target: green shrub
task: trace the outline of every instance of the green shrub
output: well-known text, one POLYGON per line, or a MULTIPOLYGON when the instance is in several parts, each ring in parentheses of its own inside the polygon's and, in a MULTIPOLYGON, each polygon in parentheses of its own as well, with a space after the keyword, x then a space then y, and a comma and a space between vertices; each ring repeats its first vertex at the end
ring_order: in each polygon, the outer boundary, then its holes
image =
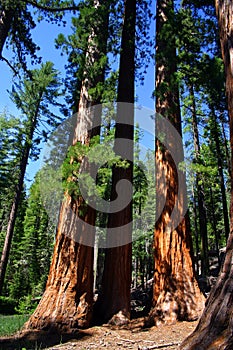
POLYGON ((15 309, 17 308, 18 304, 18 302, 17 301, 13 299, 8 297, 0 296, 0 314, 7 315, 11 315, 15 314, 15 309))
POLYGON ((35 309, 38 303, 38 300, 34 298, 34 300, 31 295, 27 295, 29 296, 25 296, 20 299, 18 305, 15 310, 17 313, 22 315, 27 314, 32 314, 35 309))

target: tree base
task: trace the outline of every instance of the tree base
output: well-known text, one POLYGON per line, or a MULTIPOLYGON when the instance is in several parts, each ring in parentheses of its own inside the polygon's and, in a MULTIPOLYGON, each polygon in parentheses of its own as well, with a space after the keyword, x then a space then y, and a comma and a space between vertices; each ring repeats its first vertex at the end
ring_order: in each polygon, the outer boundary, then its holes
POLYGON ((194 332, 182 343, 180 349, 185 350, 233 350, 233 336, 232 338, 233 330, 233 271, 232 267, 233 253, 233 235, 231 235, 228 243, 227 252, 224 265, 218 278, 217 282, 213 288, 207 300, 205 309, 202 315, 198 325, 194 332))
POLYGON ((79 298, 79 302, 77 305, 75 302, 75 298, 74 293, 68 291, 60 298, 56 291, 52 289, 48 288, 45 292, 40 303, 35 311, 30 318, 25 324, 23 329, 26 331, 36 330, 40 330, 49 332, 64 333, 70 333, 75 332, 79 329, 88 328, 90 325, 90 316, 91 314, 89 305, 86 299, 86 292, 79 298))
POLYGON ((181 295, 182 290, 180 289, 165 291, 161 292, 156 304, 151 311, 147 319, 146 324, 152 326, 158 326, 161 324, 173 324, 179 321, 196 321, 201 315, 203 311, 205 304, 206 299, 205 298, 200 291, 196 281, 192 286, 192 290, 187 291, 183 291, 183 294, 181 295))
POLYGON ((124 326, 129 325, 130 321, 129 318, 128 318, 124 315, 122 311, 120 311, 109 320, 108 324, 118 326, 124 326))
POLYGON ((201 332, 195 333, 196 331, 192 334, 181 344, 180 349, 181 350, 231 350, 233 349, 233 345, 232 330, 227 329, 223 332, 221 332, 221 334, 210 332, 208 328, 204 328, 201 332))

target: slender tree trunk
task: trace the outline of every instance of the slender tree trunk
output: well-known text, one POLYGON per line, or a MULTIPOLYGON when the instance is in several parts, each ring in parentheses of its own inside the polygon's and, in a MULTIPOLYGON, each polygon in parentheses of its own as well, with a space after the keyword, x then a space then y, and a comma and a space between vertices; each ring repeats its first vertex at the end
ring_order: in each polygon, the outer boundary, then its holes
POLYGON ((0 234, 2 232, 4 224, 5 219, 6 211, 5 207, 2 208, 2 213, 0 221, 0 234))
POLYGON ((227 162, 228 170, 229 177, 231 178, 231 158, 229 153, 231 152, 229 152, 228 141, 226 135, 224 124, 223 117, 221 114, 220 117, 221 125, 222 129, 222 133, 224 142, 225 154, 227 162))
MULTIPOLYGON (((217 349, 231 350, 233 347, 233 339, 232 335, 233 329, 233 302, 232 298, 233 282, 233 271, 232 267, 233 251, 233 180, 231 177, 231 206, 230 211, 231 215, 230 220, 230 233, 227 244, 225 261, 216 284, 213 288, 207 301, 205 309, 197 327, 193 333, 184 341, 180 348, 183 350, 213 350, 217 349)), ((225 66, 226 82, 226 91, 228 103, 228 109, 230 121, 230 146, 233 153, 233 62, 232 58, 233 38, 233 2, 229 0, 215 0, 216 9, 219 25, 222 54, 225 66)))
POLYGON ((98 250, 99 240, 99 236, 97 232, 96 232, 95 236, 94 253, 94 255, 93 270, 94 276, 93 289, 93 293, 95 293, 97 280, 97 275, 98 259, 98 250))
POLYGON ((24 177, 27 164, 27 159, 25 163, 20 166, 21 171, 20 172, 20 178, 17 185, 16 194, 15 194, 8 221, 6 235, 2 252, 0 264, 0 295, 2 294, 2 290, 3 288, 6 271, 12 242, 14 230, 17 213, 20 201, 20 197, 23 189, 24 177))
POLYGON ((225 181, 224 182, 223 166, 222 161, 223 157, 220 145, 220 137, 217 123, 216 116, 214 110, 212 110, 213 125, 212 132, 213 138, 215 142, 217 158, 218 167, 219 179, 221 191, 222 200, 223 212, 224 224, 226 241, 226 243, 228 238, 230 229, 229 226, 229 221, 228 210, 226 194, 225 181))
MULTIPOLYGON (((204 276, 208 275, 209 270, 208 247, 207 221, 207 217, 205 201, 205 197, 203 185, 201 183, 201 179, 200 174, 201 173, 197 172, 196 177, 196 184, 198 199, 199 226, 199 230, 202 244, 201 249, 201 272, 204 276)), ((195 163, 200 165, 200 145, 197 119, 195 99, 193 84, 191 82, 190 87, 190 95, 192 102, 192 115, 193 137, 194 141, 195 159, 195 163)))
POLYGON ((199 234, 197 218, 197 210, 196 199, 196 195, 194 189, 195 188, 192 188, 193 198, 193 210, 194 222, 195 236, 196 254, 196 275, 199 276, 199 250, 199 234))
MULTIPOLYGON (((117 212, 109 214, 108 221, 108 235, 110 230, 115 227, 116 233, 116 247, 111 248, 107 248, 106 252, 101 294, 98 302, 96 306, 96 317, 108 322, 112 317, 112 322, 119 323, 127 323, 130 317, 130 300, 132 243, 125 244, 121 242, 122 234, 127 242, 131 242, 132 228, 131 224, 132 220, 132 200, 124 209, 117 212)), ((118 104, 115 134, 115 143, 114 148, 117 155, 122 148, 120 139, 130 140, 126 158, 133 159, 133 147, 132 147, 134 128, 134 75, 135 65, 134 61, 135 51, 135 29, 136 7, 136 0, 126 0, 125 5, 125 12, 122 36, 118 89, 117 100, 118 104), (124 121, 127 115, 127 125, 120 122, 124 121), (128 104, 121 105, 120 102, 127 102, 128 104)), ((123 179, 127 179, 132 183, 133 164, 130 161, 130 165, 127 169, 114 167, 112 175, 112 181, 111 202, 117 198, 116 186, 119 181, 123 179)), ((120 194, 124 196, 124 192, 120 194)))
POLYGON ((215 247, 217 254, 218 261, 219 267, 220 269, 221 265, 221 264, 219 252, 219 236, 217 230, 217 222, 215 214, 214 206, 214 202, 213 195, 212 187, 210 187, 210 191, 211 207, 211 211, 213 223, 213 227, 215 239, 215 247))
POLYGON ((135 283, 134 287, 137 288, 138 286, 138 276, 139 266, 139 262, 137 261, 139 261, 138 257, 136 257, 135 266, 135 283))
MULTIPOLYGON (((88 327, 92 319, 93 293, 93 284, 94 278, 93 274, 95 230, 96 211, 85 203, 83 198, 80 196, 76 198, 66 193, 60 212, 55 246, 47 284, 44 294, 37 308, 24 327, 26 329, 35 329, 55 331, 60 333, 76 331, 79 328, 88 327)), ((92 30, 88 40, 88 47, 85 64, 86 68, 83 79, 77 116, 75 120, 75 126, 73 140, 73 146, 78 142, 88 146, 92 137, 100 134, 101 116, 101 111, 98 107, 94 114, 86 109, 95 104, 100 103, 100 100, 93 100, 89 93, 89 89, 95 87, 97 83, 103 83, 105 68, 99 68, 98 74, 91 79, 88 73, 89 69, 92 65, 97 64, 106 51, 108 31, 108 22, 109 12, 108 8, 109 2, 96 0, 92 3, 98 11, 99 6, 103 6, 102 17, 98 20, 96 15, 96 28, 92 30), (98 38, 95 36, 98 30, 98 38), (93 125, 98 125, 94 129, 93 125)), ((81 165, 91 172, 90 165, 85 162, 81 165)))
MULTIPOLYGON (((188 213, 182 219, 182 214, 186 193, 181 196, 180 203, 177 214, 181 216, 181 221, 175 229, 171 225, 172 213, 178 199, 179 185, 178 178, 184 185, 185 181, 185 176, 177 168, 171 154, 171 150, 167 150, 160 140, 156 140, 156 165, 157 169, 156 180, 156 210, 160 210, 161 214, 156 223, 154 235, 154 249, 155 265, 153 299, 153 309, 150 314, 149 321, 158 324, 161 322, 170 323, 179 320, 191 320, 196 319, 202 310, 204 303, 204 298, 199 289, 194 273, 192 258, 192 247, 188 213), (165 180, 161 182, 162 174, 164 175, 165 180), (165 203, 161 211, 161 203, 165 203)), ((170 40, 165 39, 164 35, 164 31, 169 30, 173 14, 173 0, 158 0, 157 4, 156 27, 156 113, 167 119, 175 127, 181 138, 181 123, 178 86, 175 79, 176 67, 176 50, 173 35, 170 30, 170 40)), ((180 141, 171 139, 171 149, 175 149, 180 141)), ((170 134, 166 134, 164 138, 170 138, 170 134)), ((182 154, 178 156, 182 159, 182 154)))
POLYGON ((38 115, 39 113, 39 109, 42 97, 42 92, 37 103, 37 107, 34 115, 30 123, 31 124, 29 132, 27 136, 27 140, 24 146, 22 158, 20 162, 20 171, 18 181, 16 187, 15 195, 12 204, 8 221, 6 235, 0 263, 0 295, 1 295, 5 277, 11 246, 12 241, 13 237, 16 218, 22 192, 23 188, 25 174, 30 152, 31 150, 33 137, 37 122, 38 115))

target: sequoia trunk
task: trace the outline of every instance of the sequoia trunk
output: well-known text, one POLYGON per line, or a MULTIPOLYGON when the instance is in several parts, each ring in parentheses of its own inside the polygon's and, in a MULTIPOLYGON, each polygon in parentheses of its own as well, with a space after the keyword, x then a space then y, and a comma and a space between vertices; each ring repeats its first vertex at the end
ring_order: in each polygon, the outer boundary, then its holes
MULTIPOLYGON (((85 203, 81 196, 76 197, 68 194, 67 192, 63 201, 60 211, 56 240, 51 266, 45 292, 37 308, 24 327, 28 329, 53 330, 61 333, 74 331, 78 328, 89 327, 92 317, 93 295, 93 271, 96 211, 85 203)), ((89 37, 88 44, 83 82, 80 94, 80 98, 77 116, 75 120, 75 124, 73 140, 73 146, 77 143, 89 145, 91 138, 100 133, 101 117, 101 108, 94 109, 94 113, 87 108, 100 103, 100 100, 93 100, 88 92, 90 88, 94 88, 97 84, 103 82, 105 68, 99 68, 94 77, 89 77, 88 72, 94 64, 98 64, 101 58, 106 52, 108 20, 109 13, 108 8, 109 1, 94 1, 93 4, 98 11, 98 6, 104 6, 98 23, 98 15, 95 19, 95 27, 89 37), (95 37, 98 31, 98 39, 95 37), (96 125, 95 129, 92 125, 96 125)), ((91 169, 89 164, 84 160, 82 164, 82 169, 85 167, 90 174, 91 169)), ((80 156, 76 161, 80 162, 80 156)))
MULTIPOLYGON (((107 248, 105 260, 101 294, 96 309, 97 317, 106 321, 113 317, 112 322, 119 323, 123 323, 128 322, 130 315, 130 288, 131 284, 132 234, 132 199, 130 203, 123 209, 115 213, 109 214, 108 221, 108 233, 111 237, 111 229, 115 230, 115 236, 111 242, 111 247, 107 248)), ((117 154, 122 148, 122 138, 128 142, 125 159, 131 159, 128 169, 113 167, 112 181, 111 202, 117 198, 116 185, 120 180, 125 179, 132 183, 133 169, 133 165, 132 161, 133 157, 134 109, 134 75, 135 65, 134 61, 135 49, 135 29, 136 7, 136 0, 126 0, 125 5, 125 13, 122 36, 117 102, 118 102, 115 133, 115 141, 114 148, 117 154), (121 102, 127 102, 127 104, 121 104, 121 102)), ((122 192, 118 195, 125 196, 122 192)), ((124 160, 124 155, 120 153, 124 160)))
MULTIPOLYGON (((213 350, 218 349, 231 350, 233 347, 233 340, 232 336, 233 328, 233 301, 232 297, 233 283, 233 271, 232 267, 233 253, 233 179, 231 179, 231 204, 230 233, 227 244, 225 261, 217 281, 211 292, 206 304, 205 309, 197 327, 193 333, 184 341, 180 348, 183 350, 213 350)), ((228 109, 230 121, 230 139, 231 149, 233 153, 233 58, 232 54, 233 46, 233 4, 231 0, 216 0, 216 10, 219 24, 221 48, 225 67, 226 81, 226 91, 228 103, 228 109)))
POLYGON ((182 161, 183 153, 181 138, 181 123, 178 86, 175 78, 176 68, 176 52, 173 34, 171 30, 171 24, 173 13, 173 0, 158 0, 157 5, 156 32, 156 122, 157 126, 156 157, 156 212, 159 217, 156 222, 154 236, 154 249, 155 265, 153 299, 153 308, 148 319, 155 324, 162 322, 169 323, 178 320, 192 320, 198 317, 204 307, 204 298, 201 293, 194 275, 192 256, 192 248, 188 214, 184 212, 186 196, 185 175, 179 169, 173 157, 174 153, 179 161, 182 161), (161 134, 165 136, 164 140, 168 142, 170 149, 166 148, 163 140, 159 140, 161 134), (164 38, 164 31, 170 31, 170 41, 164 38), (163 125, 167 126, 165 120, 169 120, 168 127, 163 130, 163 125), (173 138, 173 127, 176 131, 173 138))

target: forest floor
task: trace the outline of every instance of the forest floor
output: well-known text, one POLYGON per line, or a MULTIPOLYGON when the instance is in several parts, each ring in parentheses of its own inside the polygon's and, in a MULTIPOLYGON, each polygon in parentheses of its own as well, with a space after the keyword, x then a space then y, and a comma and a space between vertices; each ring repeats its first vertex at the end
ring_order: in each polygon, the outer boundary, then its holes
POLYGON ((77 349, 84 350, 98 349, 115 350, 129 349, 134 350, 165 349, 171 350, 178 349, 178 347, 181 343, 194 329, 196 325, 196 322, 180 322, 174 325, 165 325, 158 327, 153 327, 148 329, 136 330, 117 329, 104 327, 94 327, 86 331, 87 336, 80 340, 74 340, 62 345, 55 346, 49 349, 51 350, 73 350, 77 349))
MULTIPOLYGON (((32 350, 39 349, 62 350, 97 350, 101 349, 112 350, 120 350, 124 349, 139 350, 164 349, 169 350, 178 349, 179 345, 194 329, 196 326, 197 322, 179 322, 172 325, 162 325, 158 327, 144 328, 138 327, 133 324, 128 329, 124 329, 114 326, 107 326, 94 327, 80 331, 76 334, 58 338, 57 336, 50 334, 42 334, 41 332, 28 334, 18 333, 17 335, 8 337, 0 338, 0 350, 13 350, 20 349, 32 350)), ((139 324, 140 324, 140 320, 134 320, 139 324)))

